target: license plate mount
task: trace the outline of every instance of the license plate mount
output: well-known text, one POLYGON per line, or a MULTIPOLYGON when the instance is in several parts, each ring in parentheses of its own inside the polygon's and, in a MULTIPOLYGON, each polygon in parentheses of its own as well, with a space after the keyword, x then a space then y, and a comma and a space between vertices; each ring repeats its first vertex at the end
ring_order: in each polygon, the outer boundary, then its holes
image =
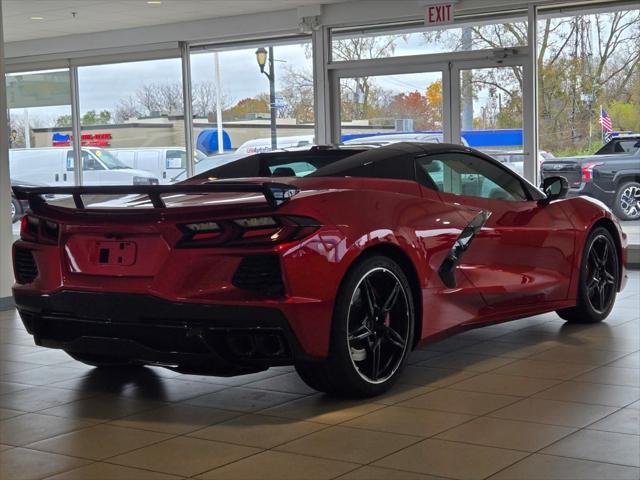
POLYGON ((95 249, 94 262, 100 265, 119 266, 130 266, 135 264, 137 253, 137 246, 135 242, 122 240, 124 241, 97 241, 95 249))

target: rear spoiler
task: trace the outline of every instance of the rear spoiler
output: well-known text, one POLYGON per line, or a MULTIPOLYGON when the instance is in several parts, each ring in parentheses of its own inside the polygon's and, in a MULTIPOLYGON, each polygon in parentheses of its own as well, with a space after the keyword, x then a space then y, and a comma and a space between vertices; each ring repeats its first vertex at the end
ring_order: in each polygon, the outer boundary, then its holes
POLYGON ((72 195, 77 209, 85 209, 82 195, 147 195, 154 208, 166 208, 162 195, 169 194, 222 193, 262 193, 271 208, 277 208, 298 193, 299 189, 292 185, 271 182, 257 183, 229 182, 211 182, 197 185, 148 185, 94 186, 48 187, 36 187, 16 186, 12 187, 15 197, 19 200, 27 200, 32 210, 47 203, 47 201, 42 195, 72 195))

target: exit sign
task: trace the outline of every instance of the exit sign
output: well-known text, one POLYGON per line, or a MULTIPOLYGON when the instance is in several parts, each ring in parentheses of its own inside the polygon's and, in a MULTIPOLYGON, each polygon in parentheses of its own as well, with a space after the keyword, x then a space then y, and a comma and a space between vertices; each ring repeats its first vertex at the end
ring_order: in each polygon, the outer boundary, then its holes
POLYGON ((442 4, 430 5, 426 7, 425 16, 425 25, 431 25, 444 24, 453 23, 454 19, 454 3, 444 3, 442 4))

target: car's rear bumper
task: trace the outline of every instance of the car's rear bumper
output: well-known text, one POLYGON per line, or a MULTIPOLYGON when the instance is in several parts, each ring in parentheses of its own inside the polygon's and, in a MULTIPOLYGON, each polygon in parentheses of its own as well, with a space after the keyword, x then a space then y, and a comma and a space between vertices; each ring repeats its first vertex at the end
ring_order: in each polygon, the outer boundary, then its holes
POLYGON ((80 354, 112 356, 172 367, 185 372, 233 375, 263 370, 270 366, 291 364, 308 358, 284 315, 278 308, 236 305, 223 305, 174 302, 147 295, 132 294, 62 291, 51 295, 36 295, 14 292, 16 306, 28 331, 34 336, 36 344, 80 354))

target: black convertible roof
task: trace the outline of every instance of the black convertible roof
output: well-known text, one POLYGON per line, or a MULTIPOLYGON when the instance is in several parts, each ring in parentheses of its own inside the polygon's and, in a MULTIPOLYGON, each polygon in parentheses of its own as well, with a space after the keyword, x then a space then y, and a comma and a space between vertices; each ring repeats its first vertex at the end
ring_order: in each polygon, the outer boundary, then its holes
POLYGON ((471 152, 472 150, 464 146, 444 143, 431 143, 399 142, 364 151, 330 164, 315 171, 308 176, 338 176, 369 164, 383 161, 389 163, 388 167, 395 173, 394 178, 405 178, 409 180, 414 180, 413 161, 416 155, 447 152, 471 152))

